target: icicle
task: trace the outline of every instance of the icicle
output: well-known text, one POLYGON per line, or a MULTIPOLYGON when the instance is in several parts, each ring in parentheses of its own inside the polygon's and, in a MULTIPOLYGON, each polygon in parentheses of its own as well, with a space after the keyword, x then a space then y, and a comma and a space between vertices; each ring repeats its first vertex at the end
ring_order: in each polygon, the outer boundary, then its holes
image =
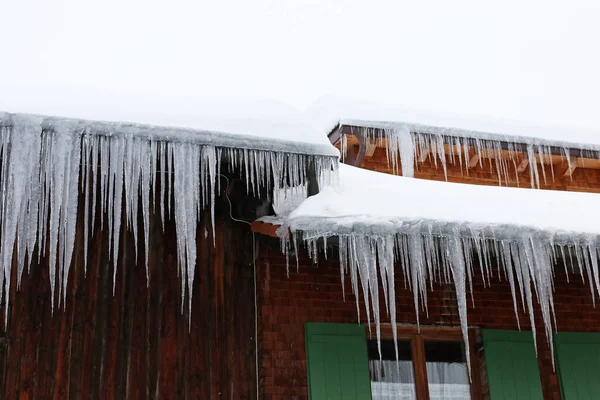
POLYGON ((355 241, 353 236, 348 237, 348 248, 343 250, 349 254, 345 257, 349 262, 349 266, 352 290, 355 295, 358 323, 360 323, 360 307, 358 293, 359 295, 358 278, 358 272, 356 256, 355 241))
POLYGON ((390 237, 383 238, 381 250, 378 252, 380 265, 383 265, 387 275, 387 302, 389 305, 389 311, 390 319, 393 335, 396 359, 398 359, 399 354, 398 351, 396 309, 395 288, 394 257, 394 239, 390 237))
MULTIPOLYGON (((214 212, 215 200, 215 191, 216 171, 216 167, 221 160, 218 160, 216 155, 215 148, 207 146, 203 148, 202 159, 203 165, 206 165, 208 169, 208 173, 207 178, 209 179, 210 193, 211 226, 213 227, 213 245, 215 245, 215 216, 214 212)), ((204 187, 201 191, 205 192, 204 187)))
POLYGON ((501 243, 503 264, 509 285, 511 290, 511 294, 513 299, 513 303, 515 316, 518 328, 520 331, 520 322, 518 312, 516 293, 515 286, 512 259, 510 249, 510 245, 503 241, 501 243))
POLYGON ((152 141, 150 148, 150 152, 144 150, 148 150, 142 147, 140 142, 139 145, 140 152, 141 182, 141 187, 142 209, 144 233, 144 253, 147 287, 150 285, 149 262, 150 234, 150 214, 155 208, 151 211, 150 206, 151 186, 153 191, 153 199, 155 199, 156 187, 156 142, 152 141))
POLYGON ((161 219, 163 233, 165 230, 165 222, 166 224, 165 215, 165 195, 166 185, 167 163, 167 157, 166 146, 165 142, 159 142, 160 151, 159 149, 160 165, 160 184, 161 182, 160 197, 161 219))
POLYGON ((408 128, 404 127, 396 133, 398 135, 400 158, 402 171, 402 175, 406 177, 414 177, 415 153, 415 149, 413 139, 411 134, 408 128))
POLYGON ((469 283, 469 287, 471 299, 471 303, 473 307, 475 306, 472 280, 473 278, 473 271, 472 252, 472 248, 470 238, 463 238, 463 249, 465 258, 467 277, 469 283))
MULTIPOLYGON (((461 173, 462 176, 463 174, 463 151, 462 146, 460 140, 460 138, 456 137, 455 140, 455 149, 457 152, 457 153, 459 160, 459 165, 461 173)), ((468 163, 468 158, 466 160, 468 163)))
POLYGON ((63 286, 62 290, 63 294, 63 304, 66 304, 66 299, 68 279, 75 241, 76 230, 76 226, 78 211, 79 174, 81 161, 81 135, 75 132, 71 134, 70 141, 66 160, 67 168, 65 172, 65 187, 67 190, 63 199, 61 214, 65 214, 62 220, 64 230, 62 234, 64 238, 61 242, 63 243, 62 252, 63 286))
MULTIPOLYGON (((107 201, 109 189, 110 176, 109 175, 109 142, 107 138, 101 138, 100 147, 100 157, 101 161, 100 170, 100 175, 101 197, 100 208, 101 228, 105 227, 104 226, 104 214, 107 213, 108 201, 107 201)), ((109 228, 111 225, 109 222, 109 228)))
POLYGON ((468 138, 462 138, 463 141, 461 145, 462 145, 463 150, 464 154, 464 158, 465 168, 467 175, 469 175, 470 163, 470 149, 469 142, 468 138))
POLYGON ((345 275, 348 269, 347 267, 348 263, 347 256, 347 242, 345 236, 340 236, 338 246, 339 253, 340 275, 342 290, 342 292, 344 303, 346 299, 345 288, 345 275))
POLYGON ((572 175, 573 169, 571 163, 570 150, 567 148, 563 148, 563 151, 567 162, 569 174, 569 175, 572 180, 572 175))
POLYGON ((413 296, 415 311, 416 312, 417 326, 419 326, 419 300, 420 296, 424 291, 425 272, 422 247, 419 235, 409 235, 409 245, 408 247, 410 259, 410 275, 412 283, 413 296))
MULTIPOLYGON (((25 121, 28 123, 13 128, 3 135, 2 172, 2 197, 1 224, 2 240, 0 248, 0 257, 3 263, 3 276, 5 300, 5 327, 7 323, 11 276, 11 261, 14 247, 19 235, 19 231, 35 231, 38 222, 34 220, 27 220, 27 204, 31 195, 32 181, 37 178, 35 163, 39 163, 40 139, 41 127, 37 121, 25 121), (31 228, 28 226, 21 228, 19 223, 32 224, 31 228)), ((23 246, 30 242, 25 236, 19 245, 23 246)), ((18 268, 21 272, 25 267, 19 263, 18 268)), ((20 251, 23 255, 27 250, 22 247, 20 251)), ((24 263, 24 256, 18 261, 24 263)))
POLYGON ((116 287, 116 275, 119 256, 119 249, 121 237, 122 202, 124 182, 124 172, 125 140, 121 137, 117 137, 110 142, 110 158, 109 162, 110 168, 109 208, 108 212, 109 216, 109 236, 112 240, 113 278, 113 296, 115 295, 116 287))
POLYGON ((533 145, 527 145, 527 153, 530 170, 530 174, 531 186, 533 188, 540 188, 540 183, 539 174, 537 166, 537 160, 533 145))
POLYGON ((448 179, 447 172, 447 166, 445 149, 444 144, 444 137, 440 135, 441 136, 437 136, 437 149, 439 158, 440 158, 444 173, 445 178, 446 180, 448 179))
POLYGON ((83 142, 82 149, 84 158, 83 163, 83 168, 85 169, 83 183, 83 191, 85 195, 84 204, 84 275, 87 276, 88 253, 90 222, 89 224, 90 204, 90 186, 92 185, 90 181, 90 172, 95 170, 91 164, 91 151, 92 147, 90 144, 90 138, 88 134, 83 137, 83 142))
POLYGON ((537 146, 537 151, 539 155, 540 159, 540 167, 542 171, 542 174, 545 185, 547 182, 545 170, 545 157, 544 146, 537 146))
POLYGON ((465 346, 466 359, 469 376, 471 376, 470 349, 469 343, 467 317, 466 283, 466 276, 465 271, 466 269, 462 244, 458 229, 455 229, 455 233, 450 239, 451 245, 449 249, 451 256, 451 267, 457 299, 460 323, 465 346))

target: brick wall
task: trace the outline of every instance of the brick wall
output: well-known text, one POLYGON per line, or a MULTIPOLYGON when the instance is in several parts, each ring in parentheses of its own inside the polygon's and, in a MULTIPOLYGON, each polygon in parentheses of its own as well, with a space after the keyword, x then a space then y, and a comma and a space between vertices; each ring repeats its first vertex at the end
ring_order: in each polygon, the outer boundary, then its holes
MULTIPOLYGON (((600 170, 588 168, 577 168, 571 176, 558 176, 565 166, 556 165, 552 168, 545 166, 546 182, 544 182, 540 164, 538 165, 541 189, 595 192, 600 194, 600 170), (556 176, 552 179, 553 170, 556 176)), ((482 159, 482 166, 478 164, 467 173, 461 167, 457 159, 455 164, 447 162, 448 181, 453 182, 498 186, 498 176, 495 162, 490 163, 487 159, 482 159)), ((371 170, 381 172, 391 173, 391 169, 388 163, 385 148, 377 148, 372 156, 364 158, 360 167, 371 170)), ((446 180, 439 159, 436 167, 430 156, 424 163, 418 163, 414 177, 432 180, 446 180)), ((502 186, 531 188, 529 168, 518 174, 520 180, 515 179, 517 175, 514 165, 510 164, 509 174, 511 178, 508 183, 503 181, 502 186)))
MULTIPOLYGON (((346 298, 344 302, 338 260, 320 260, 317 266, 301 255, 299 271, 293 265, 287 278, 285 260, 278 249, 280 244, 273 239, 262 253, 259 266, 261 317, 260 315, 261 393, 266 399, 299 399, 308 398, 304 327, 305 322, 357 323, 357 316, 355 298, 351 293, 350 278, 346 277, 346 298)), ((569 276, 569 284, 563 269, 557 268, 555 294, 554 298, 557 324, 560 331, 600 331, 600 308, 594 308, 589 288, 578 274, 569 276)), ((490 287, 485 288, 480 277, 474 278, 473 293, 475 308, 468 304, 468 325, 481 328, 518 330, 509 284, 493 279, 490 287)), ((559 176, 564 166, 554 166, 555 179, 549 166, 545 169, 547 179, 545 183, 539 163, 541 189, 592 192, 600 193, 600 169, 577 168, 571 176, 559 176)), ((449 303, 448 285, 436 284, 428 296, 429 318, 422 312, 419 319, 422 325, 459 326, 456 310, 449 303)), ((538 309, 536 315, 539 367, 545 399, 560 400, 560 391, 557 377, 553 370, 551 352, 545 337, 541 315, 538 309)), ((484 160, 467 173, 457 164, 447 163, 448 181, 453 182, 498 186, 498 175, 494 163, 484 160)), ((396 271, 396 293, 397 323, 416 324, 412 292, 405 289, 401 271, 396 271)), ((372 156, 364 158, 360 167, 380 172, 391 173, 384 148, 377 148, 372 156)), ((415 177, 442 181, 446 179, 440 164, 436 167, 431 157, 416 167, 415 177)), ((518 175, 511 166, 509 183, 503 181, 502 186, 531 188, 529 167, 518 175)), ((483 351, 479 354, 480 365, 474 367, 482 371, 482 398, 487 398, 487 386, 483 351)), ((522 330, 531 330, 529 316, 519 307, 519 321, 522 330)), ((367 321, 364 305, 360 302, 362 323, 367 321)), ((386 314, 381 313, 383 321, 386 314)))
MULTIPOLYGON (((286 274, 285 259, 278 250, 278 241, 273 240, 259 263, 261 318, 261 389, 264 399, 298 399, 307 398, 307 381, 304 327, 305 322, 357 323, 357 316, 354 296, 350 292, 352 286, 346 276, 346 301, 343 299, 338 260, 320 260, 317 266, 301 255, 299 271, 292 265, 288 278, 286 274)), ((589 287, 583 284, 579 275, 570 274, 568 284, 563 270, 557 269, 555 303, 558 329, 562 331, 600 331, 600 310, 593 307, 589 287)), ((490 287, 484 288, 481 278, 475 277, 473 286, 475 309, 469 303, 468 320, 470 326, 498 329, 517 329, 510 287, 497 279, 493 279, 490 287)), ((437 284, 428 295, 429 319, 422 312, 420 316, 421 324, 455 326, 459 324, 456 313, 448 312, 448 306, 444 300, 444 286, 437 284)), ((540 371, 545 398, 559 400, 560 396, 557 377, 553 372, 551 355, 544 334, 538 334, 540 371)), ((416 324, 412 292, 404 288, 402 273, 396 272, 397 315, 398 323, 416 324)), ((530 330, 529 316, 519 309, 519 318, 522 330, 530 330)), ((538 311, 536 315, 536 325, 541 332, 543 325, 538 311)), ((366 322, 365 311, 361 301, 361 321, 366 322)))

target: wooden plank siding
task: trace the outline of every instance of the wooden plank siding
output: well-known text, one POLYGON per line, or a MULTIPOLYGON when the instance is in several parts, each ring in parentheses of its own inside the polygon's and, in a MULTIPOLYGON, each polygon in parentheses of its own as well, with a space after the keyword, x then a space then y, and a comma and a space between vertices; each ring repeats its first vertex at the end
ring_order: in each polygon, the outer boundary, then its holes
MULTIPOLYGON (((7 329, 0 328, 0 399, 256 399, 254 292, 252 260, 252 236, 250 226, 230 220, 228 204, 224 198, 216 198, 215 247, 209 214, 198 225, 198 254, 191 321, 188 326, 187 298, 181 314, 181 283, 178 271, 175 225, 170 219, 163 229, 159 213, 151 216, 149 262, 150 283, 146 278, 142 222, 138 228, 140 245, 136 246, 131 230, 122 229, 115 292, 113 297, 113 265, 109 255, 107 220, 100 227, 99 210, 96 216, 97 226, 89 242, 89 255, 84 254, 83 219, 83 202, 79 208, 76 240, 65 305, 51 307, 48 258, 33 263, 30 271, 25 271, 18 291, 15 264, 11 284, 7 329), (87 275, 84 271, 84 261, 87 256, 87 275)), ((5 317, 3 303, 0 318, 5 317)), ((123 227, 126 220, 123 212, 123 227)))

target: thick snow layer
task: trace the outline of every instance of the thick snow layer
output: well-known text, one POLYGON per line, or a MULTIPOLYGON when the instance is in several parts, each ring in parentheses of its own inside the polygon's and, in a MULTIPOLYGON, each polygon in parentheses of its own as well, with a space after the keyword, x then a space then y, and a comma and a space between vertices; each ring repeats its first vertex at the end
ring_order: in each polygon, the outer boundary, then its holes
POLYGON ((371 127, 387 129, 393 129, 404 126, 415 132, 466 137, 531 144, 538 144, 594 150, 600 150, 600 131, 586 131, 575 129, 568 129, 500 120, 490 118, 470 117, 430 112, 389 105, 377 104, 360 100, 331 96, 327 96, 320 99, 305 112, 306 117, 317 129, 328 133, 332 131, 338 123, 363 127, 371 127))
POLYGON ((333 147, 324 133, 305 123, 301 114, 292 108, 278 102, 264 99, 181 97, 146 94, 117 93, 69 88, 3 88, 0 97, 0 109, 7 112, 46 115, 89 121, 104 121, 104 123, 85 123, 107 130, 115 130, 126 126, 128 131, 138 130, 142 134, 165 137, 169 139, 183 139, 219 146, 221 141, 224 147, 237 147, 261 150, 271 150, 309 154, 338 156, 339 152, 333 147))
POLYGON ((429 222, 443 229, 446 224, 450 223, 465 227, 483 228, 499 237, 503 235, 514 236, 526 231, 543 231, 553 234, 600 234, 600 195, 595 194, 471 185, 413 179, 374 172, 340 164, 338 188, 326 187, 318 195, 308 198, 290 216, 289 222, 292 227, 304 230, 317 228, 321 230, 330 225, 332 231, 345 234, 354 231, 388 234, 397 232, 400 224, 414 222, 429 222))

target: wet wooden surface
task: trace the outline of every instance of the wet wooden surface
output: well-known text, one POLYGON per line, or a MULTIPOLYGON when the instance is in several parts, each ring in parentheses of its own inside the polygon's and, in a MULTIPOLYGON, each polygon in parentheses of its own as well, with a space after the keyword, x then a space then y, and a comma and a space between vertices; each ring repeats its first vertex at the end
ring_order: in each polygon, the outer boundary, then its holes
MULTIPOLYGON (((193 291, 191 326, 186 301, 182 315, 181 286, 178 270, 174 221, 168 221, 164 231, 158 214, 150 220, 149 285, 146 276, 143 243, 137 252, 132 232, 123 230, 119 239, 121 243, 113 297, 113 265, 108 252, 108 231, 97 226, 89 244, 89 255, 84 254, 81 206, 72 268, 70 272, 66 303, 52 312, 47 258, 33 264, 29 272, 25 271, 19 291, 17 290, 16 265, 13 271, 7 329, 0 329, 0 399, 187 399, 256 398, 254 320, 254 298, 252 256, 252 236, 248 225, 232 221, 223 199, 217 199, 217 217, 214 246, 211 222, 198 224, 198 259, 193 291), (87 275, 83 262, 87 256, 87 275)), ((140 236, 144 227, 139 224, 140 236)), ((4 321, 4 310, 0 315, 4 321)))

